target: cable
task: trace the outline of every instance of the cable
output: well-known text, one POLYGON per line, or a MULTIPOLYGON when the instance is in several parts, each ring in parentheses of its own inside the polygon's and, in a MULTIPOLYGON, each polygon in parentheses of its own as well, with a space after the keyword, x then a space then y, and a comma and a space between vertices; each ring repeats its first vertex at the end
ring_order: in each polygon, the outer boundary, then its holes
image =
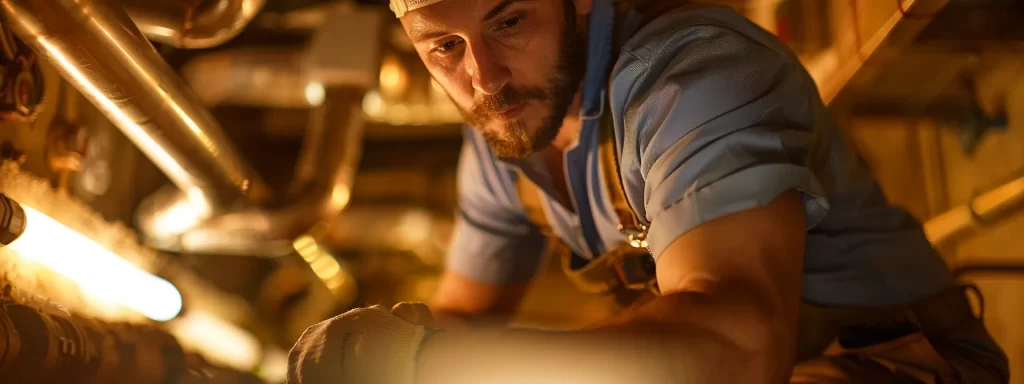
POLYGON ((895 0, 896 2, 897 8, 903 17, 910 19, 930 19, 936 16, 940 12, 938 11, 920 14, 916 13, 910 13, 906 8, 904 4, 904 0, 895 0))

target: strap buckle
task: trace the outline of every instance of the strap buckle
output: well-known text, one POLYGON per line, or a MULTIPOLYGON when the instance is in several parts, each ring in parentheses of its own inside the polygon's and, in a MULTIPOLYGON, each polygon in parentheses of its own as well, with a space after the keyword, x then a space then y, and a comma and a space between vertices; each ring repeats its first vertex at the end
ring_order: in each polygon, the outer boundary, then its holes
POLYGON ((612 264, 614 270, 618 281, 624 288, 631 290, 650 290, 652 285, 656 284, 655 260, 646 252, 630 251, 616 262, 612 264))
POLYGON ((620 224, 617 229, 626 236, 628 244, 634 248, 639 248, 648 249, 647 234, 647 227, 641 224, 638 229, 627 228, 620 224))

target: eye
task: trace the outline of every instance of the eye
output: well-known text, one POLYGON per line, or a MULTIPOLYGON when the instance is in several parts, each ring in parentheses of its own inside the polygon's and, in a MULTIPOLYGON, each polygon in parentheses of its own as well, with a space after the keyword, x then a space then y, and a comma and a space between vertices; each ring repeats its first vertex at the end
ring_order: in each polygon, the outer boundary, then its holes
POLYGON ((498 26, 494 29, 498 31, 512 29, 518 26, 526 17, 520 16, 514 16, 504 21, 498 25, 498 26))
POLYGON ((461 44, 461 39, 451 39, 453 40, 448 40, 440 43, 433 49, 436 53, 443 54, 451 53, 455 49, 461 44))

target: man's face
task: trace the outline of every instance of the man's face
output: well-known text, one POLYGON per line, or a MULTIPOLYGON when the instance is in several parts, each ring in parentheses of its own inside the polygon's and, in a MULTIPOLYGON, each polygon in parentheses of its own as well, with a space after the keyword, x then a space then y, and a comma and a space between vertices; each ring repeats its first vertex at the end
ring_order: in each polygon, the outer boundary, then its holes
POLYGON ((521 158, 547 147, 555 137, 579 87, 585 68, 584 47, 585 41, 576 21, 576 3, 587 6, 589 0, 447 0, 407 13, 401 20, 424 63, 435 79, 447 92, 462 113, 466 121, 481 132, 499 157, 521 158))

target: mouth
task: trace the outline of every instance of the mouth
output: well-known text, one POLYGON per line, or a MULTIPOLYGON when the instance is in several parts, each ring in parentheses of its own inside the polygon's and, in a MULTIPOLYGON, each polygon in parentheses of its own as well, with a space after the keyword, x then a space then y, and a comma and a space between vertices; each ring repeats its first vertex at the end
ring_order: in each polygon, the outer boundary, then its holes
POLYGON ((493 115, 499 120, 506 122, 512 121, 519 117, 523 112, 525 108, 525 103, 519 103, 504 111, 493 115))

